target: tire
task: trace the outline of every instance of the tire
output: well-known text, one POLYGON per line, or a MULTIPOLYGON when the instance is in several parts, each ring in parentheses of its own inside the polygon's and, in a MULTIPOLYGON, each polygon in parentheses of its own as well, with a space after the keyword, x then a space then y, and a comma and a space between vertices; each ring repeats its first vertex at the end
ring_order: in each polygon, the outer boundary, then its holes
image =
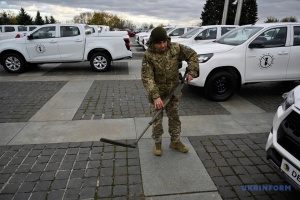
POLYGON ((25 71, 26 69, 26 63, 23 57, 16 53, 8 53, 4 55, 1 61, 1 63, 4 68, 7 72, 14 73, 21 73, 25 71))
POLYGON ((206 97, 211 100, 219 102, 220 101, 225 101, 231 98, 232 96, 235 92, 237 88, 237 80, 235 76, 231 73, 227 71, 219 71, 210 76, 206 84, 204 89, 206 97))
POLYGON ((90 64, 92 68, 94 71, 103 72, 109 70, 111 65, 111 61, 108 55, 106 54, 101 52, 97 52, 91 57, 90 64))

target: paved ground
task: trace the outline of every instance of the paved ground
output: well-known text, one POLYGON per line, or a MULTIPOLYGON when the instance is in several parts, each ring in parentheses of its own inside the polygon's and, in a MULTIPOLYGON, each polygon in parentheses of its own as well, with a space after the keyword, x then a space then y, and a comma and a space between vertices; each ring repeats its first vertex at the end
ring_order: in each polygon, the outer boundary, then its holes
MULTIPOLYGON (((266 160, 264 150, 273 115, 282 100, 281 95, 299 83, 271 83, 244 85, 239 93, 227 102, 217 103, 206 100, 201 89, 189 86, 184 87, 180 111, 183 124, 183 140, 190 148, 189 154, 180 154, 167 148, 168 140, 164 139, 163 157, 154 157, 151 151, 152 146, 149 129, 136 149, 114 146, 100 142, 94 138, 107 137, 132 144, 137 134, 141 133, 149 120, 148 105, 145 92, 138 77, 139 67, 134 61, 115 62, 112 71, 102 74, 94 73, 87 67, 88 63, 64 64, 53 67, 41 67, 20 75, 12 75, 0 70, 0 137, 0 199, 128 199, 298 199, 299 193, 295 191, 262 191, 254 186, 286 186, 287 190, 291 187, 272 169, 266 160), (61 110, 73 110, 71 114, 61 110), (58 112, 52 110, 57 108, 58 112)), ((143 51, 134 46, 139 53, 143 51)), ((141 57, 140 53, 136 55, 136 59, 141 57)))

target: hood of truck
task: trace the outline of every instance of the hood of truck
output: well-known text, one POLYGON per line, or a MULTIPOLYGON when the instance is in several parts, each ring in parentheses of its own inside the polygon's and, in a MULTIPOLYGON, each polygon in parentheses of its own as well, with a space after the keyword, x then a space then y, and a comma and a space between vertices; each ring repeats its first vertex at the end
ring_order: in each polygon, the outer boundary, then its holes
POLYGON ((221 44, 213 42, 209 43, 203 44, 195 44, 187 45, 196 51, 198 55, 199 54, 203 54, 216 53, 226 52, 231 50, 236 47, 236 46, 221 44))

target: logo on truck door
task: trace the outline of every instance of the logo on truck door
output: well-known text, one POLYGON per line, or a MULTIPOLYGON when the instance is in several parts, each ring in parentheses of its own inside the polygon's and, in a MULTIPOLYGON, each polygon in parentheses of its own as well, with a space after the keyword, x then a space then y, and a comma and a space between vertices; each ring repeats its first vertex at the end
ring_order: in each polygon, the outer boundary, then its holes
POLYGON ((35 49, 37 53, 44 53, 46 50, 44 45, 40 44, 36 44, 35 49))
POLYGON ((274 56, 268 53, 269 54, 263 54, 259 59, 259 67, 262 69, 266 69, 270 68, 273 64, 274 58, 274 56))

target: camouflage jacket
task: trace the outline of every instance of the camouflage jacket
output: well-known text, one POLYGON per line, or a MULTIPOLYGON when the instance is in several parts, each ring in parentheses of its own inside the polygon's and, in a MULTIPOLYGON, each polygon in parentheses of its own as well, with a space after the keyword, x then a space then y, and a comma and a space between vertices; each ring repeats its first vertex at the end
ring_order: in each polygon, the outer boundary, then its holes
MULTIPOLYGON (((190 48, 186 46, 176 43, 171 43, 170 39, 169 37, 167 45, 167 50, 164 52, 159 52, 155 50, 153 44, 151 44, 151 38, 148 43, 148 48, 143 57, 142 62, 141 76, 143 85, 148 93, 148 99, 151 104, 154 100, 160 97, 162 100, 166 100, 172 93, 179 83, 178 61, 187 61, 188 65, 187 69, 188 73, 194 77, 197 77, 199 73, 199 67, 198 58, 196 52, 190 48)), ((180 93, 177 98, 178 98, 182 95, 180 93)))

